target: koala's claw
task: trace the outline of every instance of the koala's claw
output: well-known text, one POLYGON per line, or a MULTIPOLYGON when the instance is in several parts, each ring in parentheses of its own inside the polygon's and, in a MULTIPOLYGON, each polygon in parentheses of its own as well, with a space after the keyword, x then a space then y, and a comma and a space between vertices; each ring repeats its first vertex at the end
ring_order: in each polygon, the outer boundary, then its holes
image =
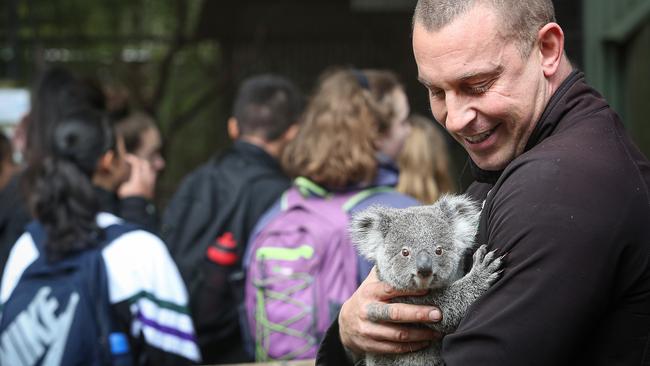
POLYGON ((496 255, 496 250, 488 252, 486 245, 481 245, 476 251, 473 256, 473 265, 470 273, 472 273, 478 277, 482 278, 490 284, 497 280, 502 272, 501 268, 504 260, 505 255, 498 257, 496 255))

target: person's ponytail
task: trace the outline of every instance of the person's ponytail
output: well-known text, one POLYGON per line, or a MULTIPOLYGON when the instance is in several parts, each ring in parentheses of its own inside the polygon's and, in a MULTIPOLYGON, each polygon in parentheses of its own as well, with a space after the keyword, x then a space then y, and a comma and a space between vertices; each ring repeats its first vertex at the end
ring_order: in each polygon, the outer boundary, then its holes
POLYGON ((95 246, 103 232, 96 223, 96 215, 100 209, 92 182, 92 178, 102 155, 108 150, 114 147, 114 136, 108 122, 102 114, 93 110, 83 109, 72 113, 56 123, 51 136, 51 153, 34 162, 28 169, 29 205, 32 213, 43 226, 47 236, 48 259, 53 260, 59 259, 69 253, 95 246))
POLYGON ((30 205, 35 216, 44 227, 47 235, 48 258, 55 260, 68 253, 91 247, 96 243, 100 231, 95 222, 95 217, 99 209, 93 186, 87 176, 83 173, 71 162, 54 157, 46 157, 35 170, 37 173, 34 179, 33 191, 30 198, 30 205))

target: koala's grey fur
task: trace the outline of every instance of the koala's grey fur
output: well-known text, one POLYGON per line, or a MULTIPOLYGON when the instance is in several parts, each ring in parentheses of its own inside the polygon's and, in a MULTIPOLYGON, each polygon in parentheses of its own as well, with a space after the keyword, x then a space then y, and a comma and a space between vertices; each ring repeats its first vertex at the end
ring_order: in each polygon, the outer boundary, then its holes
MULTIPOLYGON (((411 290, 430 289, 429 295, 397 298, 392 302, 439 306, 443 315, 442 321, 428 325, 444 334, 455 330, 472 302, 482 295, 499 276, 502 258, 496 258, 494 252, 487 253, 486 247, 482 246, 475 251, 471 270, 463 277, 463 259, 466 253, 475 249, 474 239, 476 234, 480 212, 476 203, 461 195, 444 195, 433 205, 399 209, 393 209, 375 206, 354 215, 350 229, 353 241, 362 255, 375 263, 379 279, 400 290, 411 290)), ((414 352, 396 355, 366 355, 366 365, 371 366, 398 365, 444 365, 440 352, 440 342, 434 342, 430 347, 414 352)))

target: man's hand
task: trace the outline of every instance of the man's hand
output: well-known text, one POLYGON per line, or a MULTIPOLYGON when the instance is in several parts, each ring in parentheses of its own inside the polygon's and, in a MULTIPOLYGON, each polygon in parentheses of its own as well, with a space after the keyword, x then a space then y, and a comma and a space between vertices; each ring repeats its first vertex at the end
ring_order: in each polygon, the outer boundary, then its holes
POLYGON ((410 327, 402 323, 419 323, 436 322, 441 319, 441 312, 436 307, 401 304, 392 304, 388 301, 394 297, 416 295, 423 295, 427 292, 412 293, 398 292, 388 285, 379 281, 374 268, 357 290, 343 305, 338 318, 341 341, 345 347, 356 353, 404 353, 421 349, 429 345, 431 341, 440 338, 440 334, 430 329, 410 327))
POLYGON ((152 200, 154 195, 157 175, 150 162, 131 154, 127 154, 126 158, 131 167, 131 173, 128 181, 127 181, 120 186, 118 190, 118 197, 123 198, 137 196, 152 200))

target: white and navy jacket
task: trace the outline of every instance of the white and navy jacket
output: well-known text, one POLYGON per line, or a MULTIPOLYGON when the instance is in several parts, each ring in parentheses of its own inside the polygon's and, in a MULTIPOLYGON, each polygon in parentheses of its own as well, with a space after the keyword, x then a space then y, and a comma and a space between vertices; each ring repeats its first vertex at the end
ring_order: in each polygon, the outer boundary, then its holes
MULTIPOLYGON (((131 351, 140 362, 149 365, 182 365, 200 362, 201 358, 192 321, 188 308, 188 294, 177 268, 166 248, 165 244, 156 236, 144 230, 134 230, 120 236, 102 248, 102 256, 107 270, 109 299, 119 324, 129 336, 131 351)), ((17 240, 10 253, 0 285, 0 308, 8 300, 25 270, 38 258, 39 252, 30 234, 26 232, 17 240)), ((121 219, 109 213, 98 213, 97 222, 100 227, 105 228, 111 225, 122 223, 121 219)))

